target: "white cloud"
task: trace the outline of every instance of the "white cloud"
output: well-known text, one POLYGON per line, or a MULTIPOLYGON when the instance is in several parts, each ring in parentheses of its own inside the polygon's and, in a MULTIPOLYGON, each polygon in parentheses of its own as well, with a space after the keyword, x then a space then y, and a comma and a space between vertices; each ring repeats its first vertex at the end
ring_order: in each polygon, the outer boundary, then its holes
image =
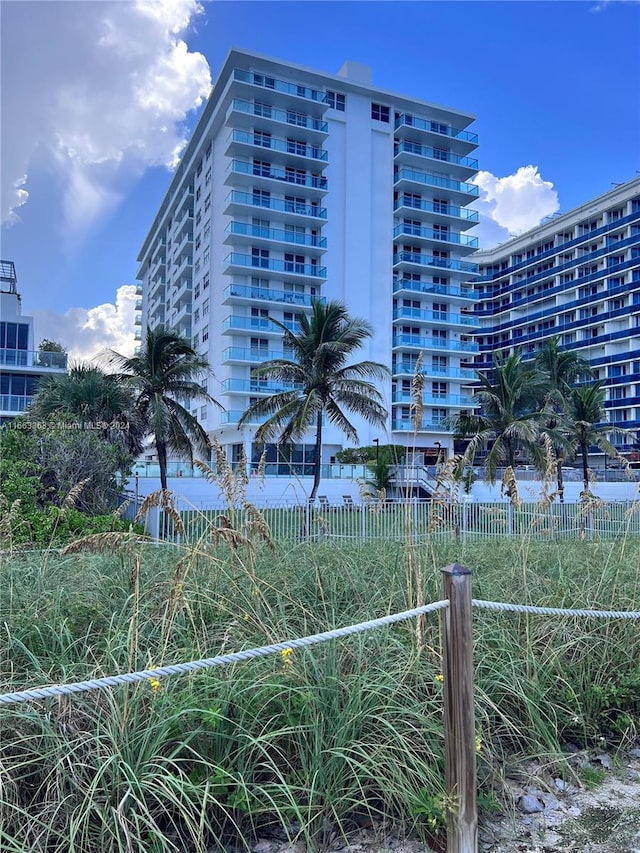
POLYGON ((89 309, 83 308, 71 308, 62 315, 49 311, 33 311, 36 343, 45 338, 59 342, 67 349, 71 360, 88 361, 100 355, 102 350, 109 348, 127 356, 133 355, 136 343, 134 339, 134 323, 136 295, 136 287, 132 285, 123 285, 117 289, 115 304, 107 303, 89 309))
POLYGON ((29 170, 37 158, 53 151, 66 193, 63 206, 67 225, 84 225, 119 200, 115 187, 124 172, 130 179, 149 165, 174 166, 186 141, 186 131, 182 124, 188 113, 199 106, 211 88, 209 65, 201 53, 191 52, 181 36, 201 10, 198 0, 105 0, 87 3, 63 1, 57 2, 7 3, 3 9, 3 75, 12 84, 3 88, 3 167, 2 220, 10 222, 20 217, 15 210, 29 199, 29 170))
POLYGON ((536 166, 529 165, 518 168, 515 174, 499 178, 487 171, 481 171, 471 180, 480 187, 480 197, 475 206, 480 214, 480 224, 474 233, 479 237, 481 248, 487 248, 539 225, 543 219, 558 211, 560 206, 557 193, 552 182, 543 180, 536 166))

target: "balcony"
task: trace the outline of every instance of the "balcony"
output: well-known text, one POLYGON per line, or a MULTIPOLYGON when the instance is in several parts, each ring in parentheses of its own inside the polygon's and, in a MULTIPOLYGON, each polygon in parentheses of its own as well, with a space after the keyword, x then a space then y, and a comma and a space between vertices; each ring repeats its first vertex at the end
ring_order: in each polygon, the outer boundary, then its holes
POLYGON ((453 205, 443 201, 435 202, 425 199, 417 198, 413 195, 402 193, 394 204, 394 211, 398 212, 402 210, 404 215, 412 215, 417 211, 428 212, 432 221, 451 225, 453 220, 457 228, 464 229, 474 226, 479 220, 479 215, 477 211, 453 205))
POLYGON ((479 345, 475 342, 454 340, 437 338, 429 338, 411 334, 397 334, 393 336, 392 347, 394 348, 428 350, 439 350, 451 352, 479 353, 479 345))
POLYGON ((400 267, 404 265, 413 265, 433 267, 464 272, 470 274, 477 274, 478 270, 478 264, 450 258, 443 258, 403 251, 395 252, 393 261, 394 267, 400 267))
POLYGON ((135 310, 137 311, 141 311, 143 306, 143 302, 142 298, 137 298, 135 304, 135 310))
POLYGON ((255 117, 289 127, 303 128, 308 132, 314 132, 325 137, 328 133, 328 122, 293 109, 281 110, 259 102, 249 101, 236 98, 232 102, 227 112, 226 122, 235 128, 239 128, 243 123, 248 130, 252 130, 255 125, 255 117))
POLYGON ((282 198, 268 196, 264 197, 260 195, 234 190, 225 198, 225 213, 245 212, 246 207, 263 210, 273 210, 287 214, 284 218, 288 220, 290 214, 293 222, 301 222, 303 218, 311 218, 313 227, 319 227, 323 223, 317 223, 318 219, 327 220, 327 210, 315 204, 308 205, 282 198))
POLYGON ((243 181, 252 187, 262 186, 271 187, 273 181, 281 182, 311 191, 325 194, 328 190, 327 179, 321 175, 312 175, 300 170, 293 170, 289 171, 271 166, 257 164, 246 161, 233 159, 227 168, 225 180, 226 183, 243 181))
POLYGON ((226 141, 227 145, 226 154, 232 154, 238 151, 246 154, 252 153, 256 156, 262 155, 265 151, 281 153, 287 156, 281 159, 287 160, 291 157, 320 162, 324 165, 328 160, 328 152, 320 146, 309 145, 304 142, 275 137, 256 131, 246 131, 234 129, 229 135, 226 141), (246 152, 246 146, 250 146, 252 151, 246 152))
POLYGON ((393 234, 394 238, 406 235, 430 242, 445 243, 454 244, 472 250, 478 249, 478 238, 452 232, 439 230, 401 223, 394 228, 393 234))
MULTIPOLYGON (((232 334, 237 331, 244 331, 256 334, 271 336, 280 336, 284 333, 281 328, 266 317, 246 317, 234 315, 230 315, 223 321, 223 334, 232 334)), ((291 331, 297 331, 300 325, 295 322, 284 322, 283 325, 291 331)))
POLYGON ((320 279, 326 279, 326 267, 315 265, 287 261, 279 259, 261 258, 239 253, 231 253, 225 258, 223 272, 228 273, 247 273, 252 271, 256 274, 264 275, 275 273, 279 278, 284 275, 302 279, 309 279, 316 282, 320 279))
POLYGON ((223 393, 228 394, 257 395, 269 395, 291 391, 297 391, 301 390, 303 386, 298 383, 284 383, 274 384, 254 379, 231 378, 226 380, 221 383, 223 393))
POLYGON ((437 284, 425 281, 416 281, 412 279, 394 279, 393 284, 393 292, 400 294, 404 292, 411 294, 415 293, 424 294, 442 295, 452 298, 458 298, 470 301, 475 303, 478 299, 477 293, 473 287, 437 284))
MULTIPOLYGON (((233 411, 233 410, 222 411, 220 415, 220 424, 238 424, 244 412, 240 410, 233 411)), ((260 424, 265 422, 269 416, 264 415, 260 417, 254 416, 249 420, 246 421, 247 424, 260 424)))
MULTIPOLYGON (((447 379, 456 379, 472 381, 477 380, 477 375, 474 369, 450 366, 435 366, 432 364, 424 363, 421 370, 421 375, 429 378, 433 377, 447 379)), ((392 376, 404 376, 413 377, 416 371, 416 364, 412 361, 396 363, 392 369, 392 376)))
POLYGON ((192 185, 188 185, 181 188, 177 194, 178 201, 176 205, 176 211, 178 212, 182 211, 185 207, 189 207, 193 212, 194 186, 192 185))
POLYGON ((7 413, 14 413, 16 414, 25 412, 29 408, 34 396, 18 395, 2 394, 0 397, 0 412, 7 413))
POLYGON ((249 300, 253 302, 270 304, 279 303, 290 306, 292 305, 301 308, 310 308, 312 299, 319 299, 309 294, 278 290, 273 290, 262 287, 231 284, 223 292, 223 302, 228 303, 236 303, 241 304, 249 300))
MULTIPOLYGON (((448 407, 477 407, 478 403, 473 397, 469 396, 453 394, 447 394, 444 396, 435 396, 431 394, 425 393, 422 398, 422 402, 426 405, 448 407)), ((392 403, 413 404, 414 398, 411 392, 395 391, 392 396, 392 403)))
POLYGON ((301 85, 294 84, 276 79, 272 76, 254 72, 246 71, 242 69, 234 69, 233 74, 233 79, 240 82, 285 94, 294 96, 295 98, 309 100, 321 104, 325 104, 325 92, 301 85))
POLYGON ((183 273, 187 272, 191 273, 192 261, 192 256, 187 254, 180 258, 176 262, 176 267, 174 271, 174 280, 178 279, 183 273))
POLYGON ((282 351, 275 351, 256 348, 228 347, 222 353, 222 363, 258 364, 277 359, 290 358, 282 351))
MULTIPOLYGON (((445 426, 440 422, 432 422, 423 419, 422 423, 417 432, 429 431, 430 432, 434 431, 439 432, 448 433, 452 431, 452 429, 445 426)), ((415 431, 415 426, 413 420, 401 420, 392 420, 392 431, 413 432, 415 431)))
POLYGON ((439 176, 413 169, 405 168, 398 168, 394 176, 394 184, 397 190, 405 185, 420 184, 418 185, 433 187, 459 195, 466 199, 471 200, 479 196, 479 187, 473 184, 439 176))
POLYGON ((134 316, 134 325, 139 326, 143 325, 142 324, 142 314, 137 312, 134 316))
POLYGON ((402 140, 395 144, 394 149, 394 157, 401 157, 408 154, 409 159, 415 158, 418 164, 425 159, 430 159, 451 164, 471 173, 475 173, 478 169, 478 160, 456 154, 450 151, 446 151, 441 148, 435 148, 418 143, 402 140))
POLYGON ((172 326, 177 327, 184 323, 184 321, 190 322, 190 317, 192 308, 192 304, 190 301, 186 301, 182 303, 182 305, 177 307, 176 313, 172 316, 170 321, 172 326))
POLYGON ((478 135, 472 132, 455 128, 443 123, 425 119, 406 114, 402 114, 395 120, 394 129, 405 128, 409 128, 429 134, 433 134, 437 138, 445 137, 458 143, 459 147, 471 150, 477 146, 478 142, 478 135))
POLYGON ((0 348, 0 365, 12 367, 32 368, 37 371, 46 370, 52 370, 63 371, 67 369, 68 355, 64 353, 45 351, 33 351, 17 349, 10 349, 0 348))
POLYGON ((399 321, 408 320, 414 322, 433 322, 473 328, 477 328, 479 324, 477 318, 471 315, 455 314, 443 311, 436 311, 405 307, 401 307, 394 310, 393 315, 394 321, 399 320, 399 321))
POLYGON ((226 237, 225 242, 233 242, 232 237, 246 237, 251 242, 262 241, 277 242, 323 250, 326 249, 326 238, 316 235, 297 233, 292 230, 282 230, 267 228, 251 224, 234 221, 229 224, 225 230, 226 237))
POLYGON ((134 340, 137 341, 141 341, 142 339, 142 334, 140 329, 136 329, 134 335, 134 340))

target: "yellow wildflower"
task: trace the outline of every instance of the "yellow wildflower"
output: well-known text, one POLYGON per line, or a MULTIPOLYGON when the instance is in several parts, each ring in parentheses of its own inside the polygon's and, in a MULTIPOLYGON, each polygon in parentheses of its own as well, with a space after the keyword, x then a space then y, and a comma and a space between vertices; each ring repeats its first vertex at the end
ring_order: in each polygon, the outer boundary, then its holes
POLYGON ((443 683, 444 681, 444 675, 442 674, 438 674, 435 676, 435 680, 440 683, 443 683))
POLYGON ((480 754, 481 753, 482 745, 482 740, 480 735, 476 733, 475 740, 475 748, 476 754, 480 754))
POLYGON ((280 654, 281 654, 282 662, 284 667, 287 667, 291 665, 292 661, 291 659, 293 654, 293 649, 289 648, 285 648, 287 649, 282 650, 280 654))
POLYGON ((157 694, 157 693, 161 688, 161 680, 156 677, 149 678, 149 683, 151 687, 153 695, 157 694))

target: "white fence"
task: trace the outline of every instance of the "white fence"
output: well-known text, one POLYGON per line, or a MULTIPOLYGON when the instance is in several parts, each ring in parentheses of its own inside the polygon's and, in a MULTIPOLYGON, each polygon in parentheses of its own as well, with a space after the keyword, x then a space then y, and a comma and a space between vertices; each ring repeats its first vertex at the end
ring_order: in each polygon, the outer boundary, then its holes
MULTIPOLYGON (((528 537, 538 540, 561 538, 608 538, 640 534, 640 503, 623 501, 614 503, 593 501, 588 504, 554 504, 548 507, 528 502, 517 507, 504 503, 468 503, 443 504, 413 500, 379 504, 346 502, 339 505, 310 506, 272 503, 259 508, 260 521, 265 521, 273 541, 311 541, 360 542, 375 540, 419 542, 434 537, 478 540, 487 538, 528 537)), ((199 509, 190 504, 178 503, 176 507, 181 519, 180 526, 170 516, 167 520, 167 533, 170 540, 191 542, 216 537, 216 533, 230 528, 245 536, 256 529, 256 511, 250 507, 230 507, 222 505, 199 509)), ((157 537, 163 525, 160 509, 152 507, 146 518, 147 531, 157 537)))

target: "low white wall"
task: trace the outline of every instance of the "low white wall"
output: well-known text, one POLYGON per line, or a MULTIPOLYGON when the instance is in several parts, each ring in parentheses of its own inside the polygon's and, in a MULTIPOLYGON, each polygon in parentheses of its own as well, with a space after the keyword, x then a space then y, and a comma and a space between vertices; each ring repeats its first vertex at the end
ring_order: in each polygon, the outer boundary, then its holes
MULTIPOLYGON (((591 493, 606 502, 619 501, 632 501, 640 498, 638 482, 597 482, 590 484, 591 493)), ((473 485, 471 495, 473 501, 481 503, 486 502, 507 502, 508 498, 501 495, 501 489, 500 484, 490 486, 480 481, 476 481, 473 485)), ((521 499, 525 502, 536 502, 541 494, 542 486, 541 481, 537 480, 518 481, 518 492, 521 499)), ((583 486, 582 482, 566 482, 564 485, 565 503, 578 503, 583 486)))

